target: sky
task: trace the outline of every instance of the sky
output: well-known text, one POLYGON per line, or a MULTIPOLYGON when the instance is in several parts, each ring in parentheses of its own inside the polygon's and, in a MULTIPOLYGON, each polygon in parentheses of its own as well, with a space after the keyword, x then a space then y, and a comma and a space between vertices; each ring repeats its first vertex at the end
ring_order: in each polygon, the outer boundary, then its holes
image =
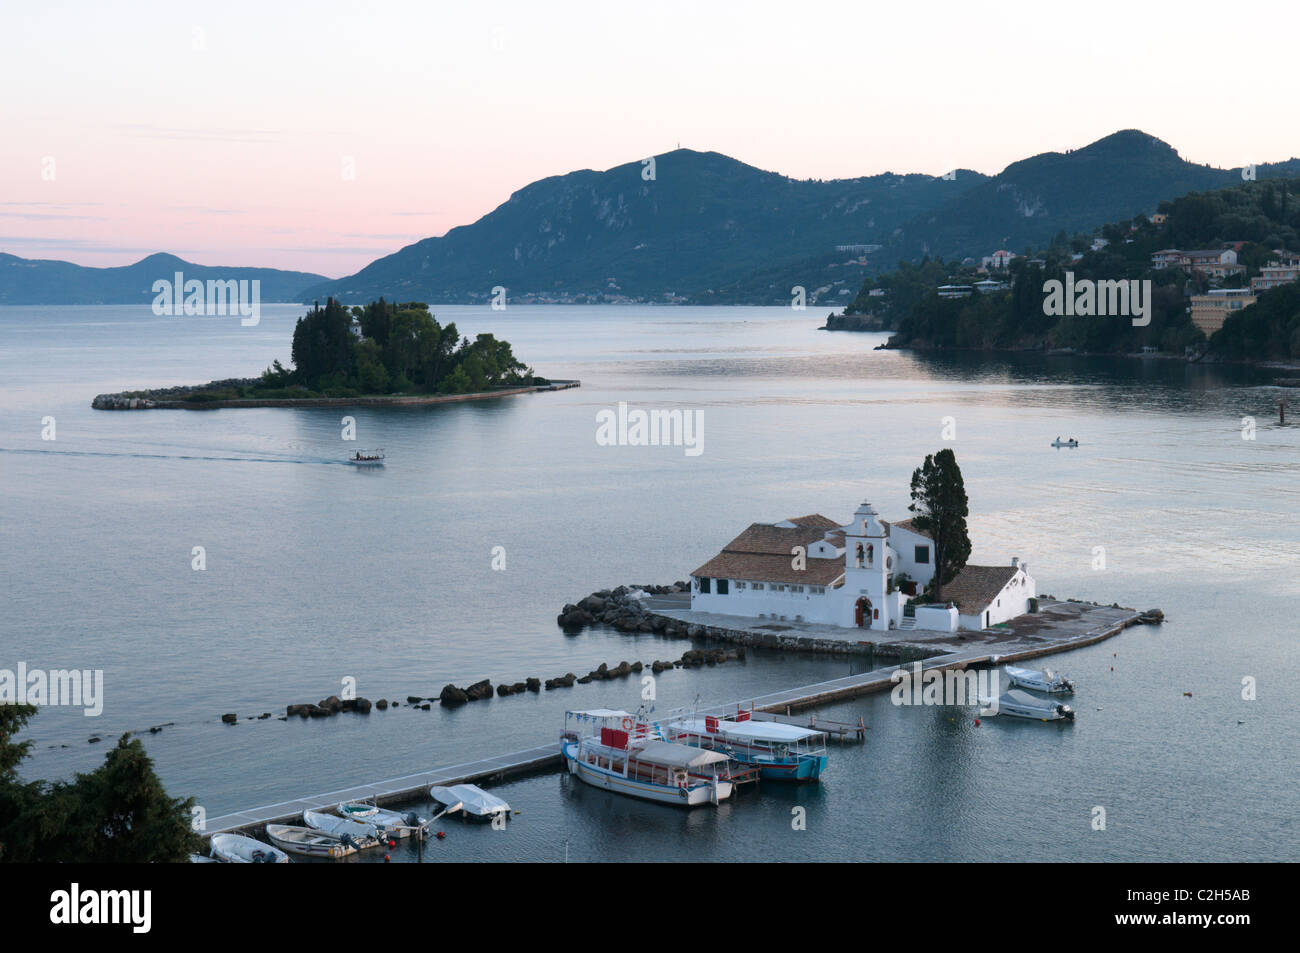
POLYGON ((405 245, 476 220, 533 180, 579 169, 604 169, 682 147, 717 152, 796 178, 844 178, 890 172, 942 173, 957 166, 991 174, 1028 155, 1081 147, 1119 129, 1138 128, 1166 140, 1188 160, 1228 168, 1300 155, 1291 70, 1297 21, 1293 0, 1245 4, 1030 3, 722 2, 410 2, 125 0, 121 3, 4 0, 0 45, 0 252, 100 266, 126 264, 161 250, 204 264, 265 266, 344 276, 405 245))

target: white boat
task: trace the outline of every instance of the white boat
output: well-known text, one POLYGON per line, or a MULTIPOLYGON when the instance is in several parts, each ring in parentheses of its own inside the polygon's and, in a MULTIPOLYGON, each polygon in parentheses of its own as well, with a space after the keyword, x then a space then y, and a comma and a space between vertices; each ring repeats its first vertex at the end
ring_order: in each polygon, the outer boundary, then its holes
POLYGON ((308 856, 336 859, 356 853, 358 848, 350 836, 346 834, 334 834, 310 828, 275 824, 267 824, 266 829, 268 839, 277 847, 287 852, 308 856))
POLYGON ((658 727, 620 710, 597 709, 585 711, 566 711, 565 729, 560 738, 560 750, 567 770, 584 782, 595 787, 649 800, 682 806, 716 804, 732 795, 734 788, 727 769, 731 759, 724 753, 665 741, 658 727))
POLYGON ((210 840, 210 853, 216 860, 226 863, 289 863, 289 857, 284 851, 255 839, 237 834, 224 833, 213 835, 210 840))
POLYGON ((1074 712, 1070 705, 1032 696, 1022 691, 1012 689, 1002 694, 995 703, 988 700, 982 700, 981 716, 1006 715, 1044 721, 1061 720, 1074 720, 1074 712))
POLYGON ((220 863, 217 859, 199 854, 191 853, 189 856, 189 862, 197 864, 220 863))
POLYGON ((1050 445, 1055 448, 1074 448, 1079 446, 1079 441, 1074 438, 1070 438, 1064 441, 1059 437, 1050 445))
POLYGON ((353 820, 366 821, 373 819, 379 812, 378 806, 364 801, 352 801, 348 802, 341 802, 336 806, 340 816, 353 820))
POLYGON ((360 466, 384 466, 385 455, 383 449, 377 449, 375 450, 359 450, 355 451, 352 457, 348 458, 347 462, 353 465, 360 466))
POLYGON ((712 716, 688 717, 666 721, 662 726, 662 736, 665 740, 721 752, 740 764, 756 769, 763 780, 819 780, 828 762, 824 733, 813 729, 776 721, 755 721, 746 710, 735 721, 712 716))
POLYGON ((1050 669, 1034 670, 1007 665, 1005 671, 1013 686, 1051 694, 1062 693, 1071 693, 1075 691, 1075 683, 1069 678, 1050 669))
POLYGON ((456 810, 455 805, 460 804, 460 809, 467 818, 487 820, 498 814, 510 816, 510 806, 506 801, 487 792, 472 784, 458 784, 449 786, 430 786, 429 793, 431 797, 447 809, 442 813, 451 813, 456 810))
POLYGON ((358 849, 364 849, 378 845, 381 841, 381 833, 375 825, 369 822, 353 820, 326 813, 309 810, 303 810, 303 820, 307 827, 335 835, 346 835, 352 839, 358 849))

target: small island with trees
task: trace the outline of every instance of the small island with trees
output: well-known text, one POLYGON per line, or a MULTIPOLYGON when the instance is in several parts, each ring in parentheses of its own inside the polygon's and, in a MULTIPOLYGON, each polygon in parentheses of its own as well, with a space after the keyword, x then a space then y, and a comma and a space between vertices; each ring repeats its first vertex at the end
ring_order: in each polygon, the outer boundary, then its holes
POLYGON ((331 298, 322 308, 319 303, 297 321, 292 338, 291 370, 277 360, 258 378, 218 380, 207 384, 98 395, 92 405, 97 409, 206 409, 252 407, 373 404, 403 405, 490 398, 579 386, 575 380, 554 381, 542 378, 516 358, 509 343, 485 332, 472 339, 461 336, 454 323, 440 325, 423 302, 396 303, 381 298, 367 305, 348 308, 331 298))

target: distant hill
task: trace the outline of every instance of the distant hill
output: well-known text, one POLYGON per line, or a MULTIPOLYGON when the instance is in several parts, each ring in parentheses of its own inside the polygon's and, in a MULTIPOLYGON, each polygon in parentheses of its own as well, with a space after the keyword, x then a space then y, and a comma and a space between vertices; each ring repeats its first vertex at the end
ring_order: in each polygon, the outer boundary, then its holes
MULTIPOLYGON (((1003 248, 1016 252, 1047 245, 1060 230, 1071 234, 1154 210, 1159 202, 1197 191, 1221 189, 1243 184, 1241 168, 1225 170, 1186 162, 1168 143, 1137 130, 1122 130, 1082 148, 1063 153, 1045 153, 1013 163, 997 175, 974 183, 941 206, 914 218, 898 231, 878 257, 886 261, 917 260, 926 255, 954 259, 984 256, 1003 248)), ((1259 165, 1254 169, 1257 179, 1300 176, 1300 158, 1285 162, 1259 165)))
POLYGON ((161 278, 173 282, 175 272, 181 272, 186 280, 260 280, 260 299, 262 303, 306 301, 297 295, 308 285, 324 280, 323 276, 301 272, 262 268, 201 266, 168 254, 153 254, 129 266, 102 268, 86 267, 63 261, 26 259, 0 252, 0 305, 76 305, 145 303, 154 300, 153 283, 161 278))
MULTIPOLYGON (((383 297, 441 302, 486 302, 493 286, 505 286, 509 300, 684 300, 696 303, 789 303, 793 284, 807 288, 809 303, 847 304, 866 277, 929 254, 959 259, 1046 243, 1062 229, 1068 233, 1153 209, 1160 200, 1241 182, 1241 170, 1221 170, 1186 162, 1168 144, 1139 131, 1128 129, 1066 154, 1047 153, 1016 162, 993 178, 960 169, 953 178, 888 174, 848 180, 800 181, 757 169, 720 154, 679 150, 656 157, 655 181, 644 181, 641 161, 600 172, 582 171, 536 181, 476 222, 410 245, 351 276, 306 288, 299 297, 316 300, 332 295, 352 304, 383 297), (837 250, 852 245, 882 248, 837 250)), ((1260 178, 1300 173, 1300 160, 1256 168, 1260 178)))
POLYGON ((870 245, 984 177, 969 171, 953 182, 927 175, 883 175, 845 180, 796 180, 749 166, 720 154, 681 149, 656 157, 653 181, 643 179, 643 162, 632 162, 601 172, 586 170, 540 180, 513 194, 508 201, 476 222, 421 241, 377 261, 353 276, 307 288, 301 296, 314 300, 334 296, 352 304, 385 297, 440 302, 488 301, 493 286, 505 286, 510 301, 587 298, 595 300, 789 301, 791 283, 805 284, 810 293, 823 281, 856 293, 863 271, 841 276, 835 269, 861 255, 860 250, 836 251, 837 246, 870 245))

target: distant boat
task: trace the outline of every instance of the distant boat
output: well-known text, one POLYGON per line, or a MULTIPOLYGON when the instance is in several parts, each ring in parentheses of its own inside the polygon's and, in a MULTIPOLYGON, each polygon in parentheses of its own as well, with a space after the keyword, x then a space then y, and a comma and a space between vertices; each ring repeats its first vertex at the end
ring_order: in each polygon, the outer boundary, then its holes
POLYGON ((455 811, 455 805, 460 804, 462 812, 468 818, 486 820, 498 814, 509 816, 511 808, 506 801, 487 792, 472 784, 459 784, 450 786, 431 786, 429 792, 431 797, 447 809, 442 813, 449 813, 455 811))
POLYGON ((263 842, 238 834, 223 833, 213 835, 210 840, 210 851, 212 856, 222 863, 289 863, 289 857, 285 852, 263 842))
POLYGON ((1032 670, 1008 665, 1005 670, 1011 682, 1015 686, 1049 694, 1070 693, 1075 692, 1075 683, 1070 679, 1049 669, 1043 670, 1032 670))
POLYGON ((1079 441, 1074 438, 1070 438, 1064 441, 1059 437, 1050 445, 1055 448, 1074 448, 1079 446, 1079 441))
POLYGON ((346 834, 338 835, 305 827, 274 824, 267 824, 266 829, 267 836, 275 846, 287 852, 308 856, 336 859, 356 853, 358 848, 350 836, 346 834))
POLYGON ((986 700, 981 703, 985 706, 980 714, 987 715, 1006 715, 1043 721, 1062 720, 1074 720, 1074 710, 1068 705, 1032 696, 1020 690, 1011 690, 998 697, 995 712, 992 708, 992 703, 986 700))
POLYGON ((359 450, 355 451, 352 457, 348 458, 347 462, 353 465, 360 466, 384 466, 385 456, 383 449, 377 449, 375 450, 359 450))

